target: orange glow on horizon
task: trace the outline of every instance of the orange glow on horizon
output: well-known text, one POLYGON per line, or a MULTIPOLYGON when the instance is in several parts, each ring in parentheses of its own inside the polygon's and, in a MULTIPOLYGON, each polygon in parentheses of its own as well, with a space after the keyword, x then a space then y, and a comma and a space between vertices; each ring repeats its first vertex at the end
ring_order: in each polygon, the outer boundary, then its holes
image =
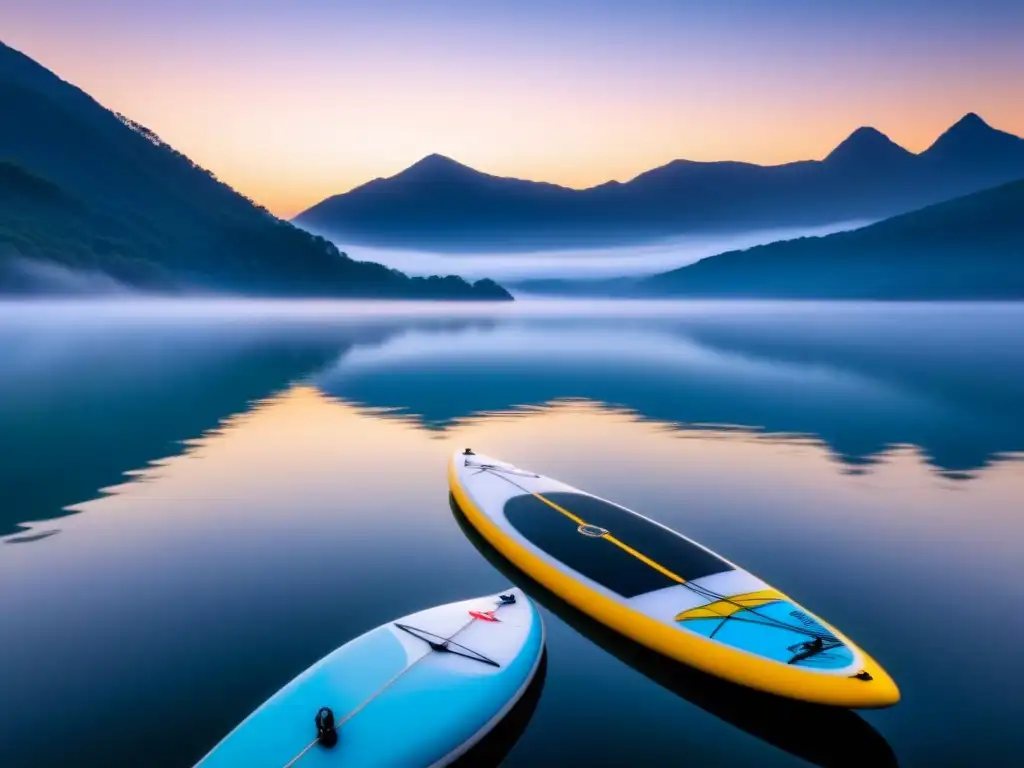
MULTIPOLYGON (((794 137, 779 130, 767 135, 755 127, 744 134, 743 124, 721 127, 710 124, 688 138, 666 136, 664 128, 639 126, 643 141, 607 141, 607 148, 620 147, 616 154, 602 154, 599 148, 572 151, 565 145, 521 147, 515 155, 502 148, 470 147, 466 151, 423 149, 382 155, 372 165, 364 158, 334 157, 318 169, 311 164, 304 169, 266 166, 254 167, 242 163, 228 165, 211 153, 209 166, 226 182, 283 218, 290 218, 329 196, 345 193, 376 178, 393 176, 427 155, 436 151, 483 173, 551 183, 582 190, 611 180, 626 182, 644 172, 678 159, 701 161, 731 160, 770 165, 823 158, 862 123, 879 129, 891 139, 912 152, 924 151, 947 128, 972 109, 967 108, 930 119, 913 115, 902 130, 888 129, 884 122, 858 121, 851 116, 820 116, 820 130, 814 130, 814 121, 803 124, 804 134, 794 137)), ((997 120, 993 111, 979 113, 995 128, 1024 136, 1024 103, 1006 105, 1005 118, 997 120)))
POLYGON ((287 219, 323 199, 380 177, 393 175, 430 153, 441 153, 485 173, 550 182, 578 189, 633 176, 676 159, 745 161, 769 165, 823 157, 858 126, 872 125, 911 151, 921 151, 966 112, 976 111, 994 127, 1024 135, 1024 103, 1005 51, 920 64, 908 54, 884 64, 906 68, 892 75, 869 56, 845 49, 822 61, 818 72, 805 61, 823 54, 809 43, 784 59, 782 42, 769 38, 750 56, 772 56, 772 66, 738 57, 739 47, 718 52, 715 41, 693 41, 692 60, 668 61, 639 49, 615 65, 599 57, 576 60, 557 46, 511 51, 522 59, 481 59, 478 67, 466 67, 466 58, 478 50, 451 51, 438 40, 378 49, 352 37, 345 46, 296 48, 296 38, 231 34, 228 38, 204 39, 170 35, 160 40, 159 55, 150 55, 146 38, 121 37, 114 44, 101 33, 44 27, 0 12, 5 40, 105 104, 141 123, 234 188, 287 219))

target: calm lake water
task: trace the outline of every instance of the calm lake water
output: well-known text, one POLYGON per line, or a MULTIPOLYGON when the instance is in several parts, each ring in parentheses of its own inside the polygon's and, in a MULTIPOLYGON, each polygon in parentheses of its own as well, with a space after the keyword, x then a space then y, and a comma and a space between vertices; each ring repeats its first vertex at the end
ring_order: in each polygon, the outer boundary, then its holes
POLYGON ((309 304, 0 305, 0 766, 189 766, 267 697, 313 661, 369 628, 411 611, 522 584, 541 604, 549 637, 546 673, 516 717, 477 757, 515 767, 550 764, 743 766, 846 765, 960 766, 1018 764, 1024 741, 1024 306, 734 303, 627 304, 523 302, 502 307, 309 304), (609 633, 533 586, 467 531, 449 504, 445 471, 450 452, 469 445, 628 505, 714 548, 820 613, 870 652, 900 684, 904 701, 890 710, 860 713, 803 707, 741 690, 669 663, 609 633))

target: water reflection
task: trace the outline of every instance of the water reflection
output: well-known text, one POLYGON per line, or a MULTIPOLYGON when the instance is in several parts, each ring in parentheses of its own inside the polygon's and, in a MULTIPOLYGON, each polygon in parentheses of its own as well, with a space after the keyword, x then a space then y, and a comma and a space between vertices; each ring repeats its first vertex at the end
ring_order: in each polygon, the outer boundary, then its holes
POLYGON ((495 728, 476 745, 451 764, 451 768, 496 768, 501 765, 522 736, 536 711, 543 689, 547 673, 547 654, 545 650, 534 678, 521 698, 495 728))
POLYGON ((765 311, 705 309, 678 316, 618 316, 611 304, 605 316, 492 316, 340 315, 307 307, 293 315, 190 313, 151 316, 77 309, 72 315, 19 313, 0 324, 0 450, 7 459, 0 467, 4 503, 0 518, 0 536, 8 543, 37 542, 61 530, 51 523, 23 532, 20 524, 53 519, 122 479, 123 474, 180 452, 185 442, 219 427, 227 418, 302 380, 379 418, 398 419, 436 433, 468 420, 534 413, 564 402, 587 403, 681 434, 744 433, 752 439, 824 446, 848 475, 865 475, 907 449, 918 450, 935 471, 950 481, 969 480, 995 462, 1018 459, 1024 449, 1024 309, 1017 307, 796 307, 765 311))
POLYGON ((469 524, 453 497, 448 496, 452 513, 461 531, 483 557, 506 578, 523 589, 537 602, 583 636, 663 688, 742 730, 813 764, 829 768, 844 766, 897 766, 896 756, 886 740, 869 724, 852 711, 817 706, 780 698, 735 685, 666 659, 600 624, 553 594, 504 558, 469 524))
MULTIPOLYGON (((0 338, 0 354, 7 358, 0 382, 0 424, 5 460, 0 466, 0 485, 4 490, 4 503, 0 516, 0 535, 11 532, 21 522, 52 518, 72 504, 92 498, 101 489, 120 481, 124 472, 180 451, 180 442, 214 428, 227 416, 247 409, 252 402, 286 386, 290 380, 331 359, 337 347, 290 341, 266 344, 260 338, 212 338, 207 334, 153 333, 119 334, 111 341, 75 337, 59 354, 13 359, 0 338)), ((7 538, 8 543, 37 540, 38 535, 7 538)), ((38 354, 45 341, 31 351, 38 354)))
POLYGON ((9 544, 35 542, 59 532, 59 526, 18 534, 24 523, 53 519, 76 511, 73 506, 122 481, 125 474, 180 453, 190 440, 220 428, 225 422, 361 345, 380 344, 393 335, 424 325, 436 333, 451 332, 452 323, 444 320, 368 320, 324 326, 310 320, 291 324, 159 321, 144 317, 106 323, 11 323, 0 326, 0 456, 0 485, 5 503, 0 508, 0 539, 9 544))
POLYGON ((331 395, 372 408, 376 414, 414 419, 427 429, 442 430, 469 417, 523 412, 558 401, 584 399, 683 431, 695 428, 742 429, 776 439, 821 441, 850 474, 864 473, 904 446, 918 447, 926 460, 949 480, 967 479, 994 462, 1015 458, 1024 448, 1024 325, 1008 329, 1003 321, 966 327, 955 318, 956 339, 940 315, 916 324, 897 317, 884 324, 869 315, 864 325, 814 324, 812 318, 702 318, 682 324, 678 320, 586 321, 580 320, 508 321, 492 329, 398 334, 377 348, 357 350, 314 378, 312 383, 331 395))

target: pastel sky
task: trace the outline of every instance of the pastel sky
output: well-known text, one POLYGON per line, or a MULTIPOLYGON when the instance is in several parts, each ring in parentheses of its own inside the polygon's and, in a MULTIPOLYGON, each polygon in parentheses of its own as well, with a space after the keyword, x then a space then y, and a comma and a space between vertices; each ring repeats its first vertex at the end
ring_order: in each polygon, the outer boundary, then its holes
POLYGON ((859 125, 873 125, 914 152, 922 149, 961 115, 974 110, 996 127, 1024 135, 1024 2, 1017 0, 448 0, 32 0, 0 4, 0 40, 28 54, 110 107, 131 116, 229 183, 284 216, 379 176, 389 176, 434 151, 488 172, 582 187, 613 179, 623 180, 676 158, 702 160, 731 159, 770 163, 821 157, 859 125))

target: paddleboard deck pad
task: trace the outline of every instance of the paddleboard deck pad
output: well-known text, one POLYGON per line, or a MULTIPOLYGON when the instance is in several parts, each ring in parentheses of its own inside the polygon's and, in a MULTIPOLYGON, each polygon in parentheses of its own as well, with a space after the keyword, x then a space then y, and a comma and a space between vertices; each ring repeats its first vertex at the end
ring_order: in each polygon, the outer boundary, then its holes
POLYGON ((763 691, 805 701, 842 707, 869 708, 890 706, 900 700, 897 686, 878 664, 839 631, 769 584, 710 550, 643 515, 550 478, 483 455, 455 453, 449 467, 450 490, 470 524, 516 566, 574 606, 630 638, 665 655, 728 680, 763 691))
POLYGON ((473 746, 499 723, 529 687, 541 660, 545 640, 542 620, 533 602, 518 588, 501 593, 432 608, 391 621, 350 641, 305 670, 246 718, 196 765, 202 768, 257 766, 312 768, 335 766, 391 766, 398 768, 448 765, 473 746), (322 709, 330 709, 330 721, 323 720, 322 709))

